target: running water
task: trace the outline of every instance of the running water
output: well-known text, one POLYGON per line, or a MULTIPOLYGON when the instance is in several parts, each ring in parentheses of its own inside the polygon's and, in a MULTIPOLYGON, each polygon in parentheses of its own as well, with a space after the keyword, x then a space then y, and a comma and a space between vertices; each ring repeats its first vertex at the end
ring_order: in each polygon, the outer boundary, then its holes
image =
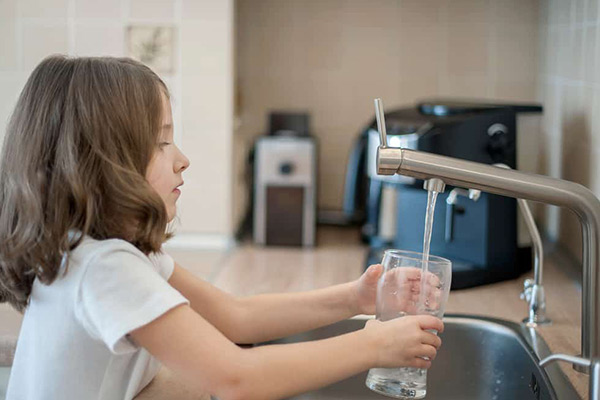
POLYGON ((423 246, 423 253, 424 273, 428 272, 427 271, 427 266, 429 258, 431 237, 434 217, 435 206, 437 198, 438 192, 437 192, 429 188, 428 193, 428 197, 426 213, 425 226, 423 246))
POLYGON ((422 313, 428 314, 430 311, 430 305, 427 293, 428 288, 426 284, 428 273, 430 246, 434 217, 435 208, 438 192, 430 188, 428 191, 428 198, 426 212, 423 246, 422 267, 421 275, 422 277, 420 286, 419 305, 418 306, 422 313))

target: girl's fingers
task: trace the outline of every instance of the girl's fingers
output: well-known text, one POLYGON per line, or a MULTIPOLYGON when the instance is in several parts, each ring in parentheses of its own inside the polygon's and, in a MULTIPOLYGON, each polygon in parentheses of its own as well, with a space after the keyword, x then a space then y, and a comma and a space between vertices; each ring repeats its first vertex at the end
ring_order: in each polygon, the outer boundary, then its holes
POLYGON ((369 266, 365 272, 366 277, 370 280, 374 280, 378 279, 381 274, 382 270, 382 265, 380 264, 374 264, 370 266, 369 266))
POLYGON ((424 330, 433 330, 439 332, 443 332, 444 328, 444 325, 441 319, 430 315, 418 315, 417 317, 419 322, 420 328, 424 330))
POLYGON ((411 267, 398 267, 400 268, 395 268, 386 272, 386 281, 392 282, 396 282, 398 284, 413 281, 419 281, 421 278, 421 270, 417 268, 411 267))
POLYGON ((425 345, 433 346, 434 348, 439 349, 442 343, 441 338, 434 334, 433 333, 424 331, 421 338, 421 343, 425 345))
POLYGON ((429 273, 428 271, 427 276, 427 280, 426 280, 429 285, 435 287, 439 287, 441 286, 441 282, 438 276, 432 273, 429 273))
POLYGON ((437 350, 435 347, 428 345, 421 345, 418 349, 418 357, 424 357, 432 361, 434 360, 437 354, 437 350))
POLYGON ((410 366, 415 368, 428 369, 431 367, 431 361, 423 359, 424 358, 415 357, 412 362, 410 366))

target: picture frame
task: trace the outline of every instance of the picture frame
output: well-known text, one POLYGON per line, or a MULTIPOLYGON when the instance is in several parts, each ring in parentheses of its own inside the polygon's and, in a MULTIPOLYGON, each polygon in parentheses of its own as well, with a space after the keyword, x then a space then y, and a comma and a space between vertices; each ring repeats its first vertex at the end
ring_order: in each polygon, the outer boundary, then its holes
POLYGON ((131 25, 127 27, 126 39, 127 55, 147 65, 157 73, 168 74, 173 74, 175 71, 175 29, 173 26, 157 25, 131 25))

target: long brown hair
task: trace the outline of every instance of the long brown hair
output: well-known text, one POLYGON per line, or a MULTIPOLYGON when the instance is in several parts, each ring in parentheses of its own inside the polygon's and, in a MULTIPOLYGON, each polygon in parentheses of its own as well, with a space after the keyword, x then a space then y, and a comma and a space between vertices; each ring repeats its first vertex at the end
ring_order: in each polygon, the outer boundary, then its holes
POLYGON ((162 122, 162 95, 169 96, 166 87, 159 77, 143 64, 124 58, 69 58, 62 56, 51 56, 40 63, 29 78, 19 98, 7 128, 0 163, 0 302, 9 302, 21 312, 27 305, 33 282, 36 277, 46 285, 55 280, 70 251, 80 243, 84 235, 97 239, 119 238, 129 241, 146 254, 157 251, 169 236, 166 232, 168 217, 164 203, 145 179, 146 170, 156 148, 162 122))

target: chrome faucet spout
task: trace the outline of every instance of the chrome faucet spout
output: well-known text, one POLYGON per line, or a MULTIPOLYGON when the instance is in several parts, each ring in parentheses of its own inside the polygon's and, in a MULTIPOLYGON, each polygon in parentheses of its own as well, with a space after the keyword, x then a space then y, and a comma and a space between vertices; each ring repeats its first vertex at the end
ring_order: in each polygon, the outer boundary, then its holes
MULTIPOLYGON (((582 225, 583 239, 583 282, 582 305, 582 357, 588 359, 598 359, 600 355, 600 259, 599 255, 600 243, 600 202, 590 190, 579 184, 572 182, 540 175, 531 174, 519 171, 422 152, 399 148, 379 147, 377 157, 377 173, 389 175, 398 174, 426 180, 433 178, 441 179, 446 185, 470 189, 474 189, 510 197, 536 201, 569 208, 576 213, 582 225)), ((385 127, 385 122, 381 119, 381 125, 385 127)))
POLYGON ((576 183, 548 177, 472 162, 412 150, 387 148, 379 150, 379 157, 386 160, 387 165, 392 165, 393 158, 398 168, 396 173, 420 179, 440 178, 446 185, 479 190, 491 193, 567 207, 576 213, 581 221, 583 233, 583 259, 584 277, 582 307, 582 358, 598 358, 600 346, 600 314, 598 272, 600 268, 599 250, 600 216, 600 202, 590 190, 576 183))

